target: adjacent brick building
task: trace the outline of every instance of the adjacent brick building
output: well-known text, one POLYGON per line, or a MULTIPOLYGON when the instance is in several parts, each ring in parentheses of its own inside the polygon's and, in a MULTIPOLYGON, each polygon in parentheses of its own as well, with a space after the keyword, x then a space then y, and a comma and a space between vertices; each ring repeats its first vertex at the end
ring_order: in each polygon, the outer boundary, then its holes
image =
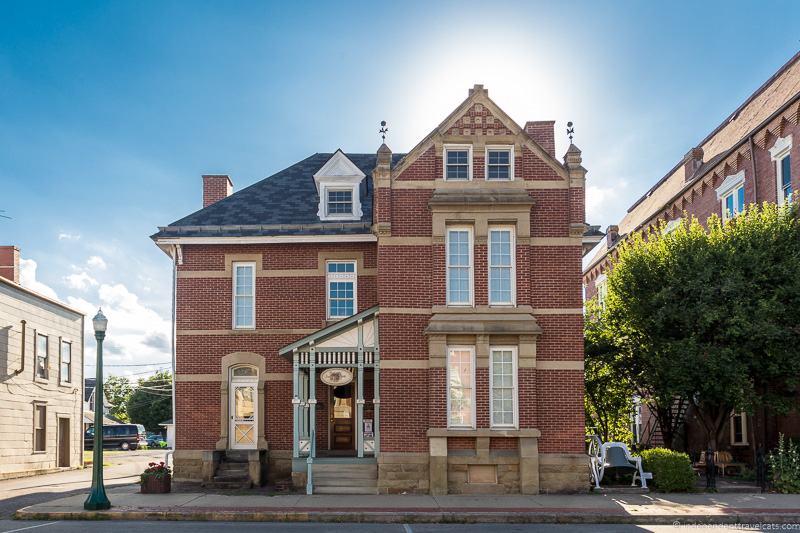
MULTIPOLYGON (((665 232, 676 225, 684 216, 695 217, 703 224, 713 213, 725 218, 736 215, 748 204, 792 201, 800 190, 800 140, 798 122, 800 115, 800 52, 759 88, 721 124, 709 134, 633 205, 619 223, 608 228, 605 238, 584 259, 585 298, 604 297, 606 277, 618 244, 635 232, 659 231, 660 224, 666 223, 665 232)), ((743 459, 752 460, 753 427, 745 413, 734 413, 726 433, 730 436, 727 446, 743 459)), ((800 438, 800 417, 796 413, 785 417, 759 414, 764 418, 763 433, 758 440, 770 447, 775 444, 779 432, 800 438)), ((705 449, 705 439, 692 422, 692 414, 689 410, 687 429, 680 444, 690 451, 705 449)), ((653 418, 645 413, 641 439, 660 443, 660 438, 653 418)))
POLYGON ((585 173, 578 148, 571 144, 562 162, 556 160, 553 121, 516 125, 477 84, 464 102, 407 154, 393 154, 384 143, 375 154, 319 153, 232 195, 228 176, 204 176, 204 209, 162 228, 152 239, 173 259, 175 279, 176 480, 226 484, 247 472, 248 482, 289 479, 313 492, 524 492, 585 490, 589 478, 584 443, 581 271, 585 173))
POLYGON ((84 314, 58 301, 22 287, 19 283, 19 249, 14 246, 0 246, 0 451, 0 479, 24 476, 83 467, 83 350, 84 314))

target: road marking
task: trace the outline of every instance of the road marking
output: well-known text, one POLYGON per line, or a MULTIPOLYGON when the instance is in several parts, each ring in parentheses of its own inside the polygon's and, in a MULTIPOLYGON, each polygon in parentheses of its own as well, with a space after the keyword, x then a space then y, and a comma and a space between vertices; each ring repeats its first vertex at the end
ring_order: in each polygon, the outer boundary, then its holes
POLYGON ((56 524, 59 522, 49 522, 51 523, 47 523, 30 526, 11 530, 8 530, 2 533, 12 533, 38 528, 56 524))
POLYGON ((403 524, 403 526, 405 533, 413 533, 413 531, 411 527, 407 524, 403 524))

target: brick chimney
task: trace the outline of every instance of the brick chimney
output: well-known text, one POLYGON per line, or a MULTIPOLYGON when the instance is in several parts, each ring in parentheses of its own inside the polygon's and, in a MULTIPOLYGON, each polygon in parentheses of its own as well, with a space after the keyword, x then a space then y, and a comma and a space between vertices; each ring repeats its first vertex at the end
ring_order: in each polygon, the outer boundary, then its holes
POLYGON ((618 241, 619 237, 619 229, 617 225, 611 225, 607 227, 606 234, 606 244, 609 249, 618 241))
POLYGON ((12 245, 0 246, 0 276, 8 279, 16 283, 19 283, 19 265, 20 259, 19 248, 12 245))
POLYGON ((233 190, 233 185, 228 175, 203 175, 203 208, 207 207, 229 196, 233 190))
POLYGON ((702 147, 694 147, 685 155, 684 159, 685 181, 689 181, 694 175, 697 170, 703 163, 704 152, 702 147))
POLYGON ((555 148, 554 131, 555 121, 528 121, 525 125, 524 129, 527 134, 552 156, 555 157, 555 148))

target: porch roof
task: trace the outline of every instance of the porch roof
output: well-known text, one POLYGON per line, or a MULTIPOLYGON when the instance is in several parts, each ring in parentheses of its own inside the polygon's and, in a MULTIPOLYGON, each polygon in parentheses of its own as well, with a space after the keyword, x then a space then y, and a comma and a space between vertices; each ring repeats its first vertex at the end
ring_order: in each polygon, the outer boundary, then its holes
POLYGON ((279 350, 279 355, 290 355, 294 350, 310 344, 311 342, 318 343, 336 335, 358 323, 358 321, 373 316, 377 316, 379 311, 379 306, 375 306, 349 317, 341 320, 304 337, 290 344, 285 346, 279 350))

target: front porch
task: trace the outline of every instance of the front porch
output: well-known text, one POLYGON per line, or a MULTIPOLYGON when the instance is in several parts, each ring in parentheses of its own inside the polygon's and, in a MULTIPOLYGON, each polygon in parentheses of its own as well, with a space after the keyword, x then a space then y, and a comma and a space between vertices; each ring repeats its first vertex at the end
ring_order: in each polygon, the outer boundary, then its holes
POLYGON ((292 392, 292 479, 295 487, 305 487, 306 493, 311 495, 321 483, 315 483, 315 475, 321 476, 319 481, 331 481, 338 476, 345 482, 344 486, 356 490, 367 479, 366 489, 369 494, 374 492, 373 481, 377 482, 377 460, 380 450, 380 355, 378 337, 378 308, 374 307, 318 331, 281 349, 278 354, 291 358, 293 369, 292 392))

